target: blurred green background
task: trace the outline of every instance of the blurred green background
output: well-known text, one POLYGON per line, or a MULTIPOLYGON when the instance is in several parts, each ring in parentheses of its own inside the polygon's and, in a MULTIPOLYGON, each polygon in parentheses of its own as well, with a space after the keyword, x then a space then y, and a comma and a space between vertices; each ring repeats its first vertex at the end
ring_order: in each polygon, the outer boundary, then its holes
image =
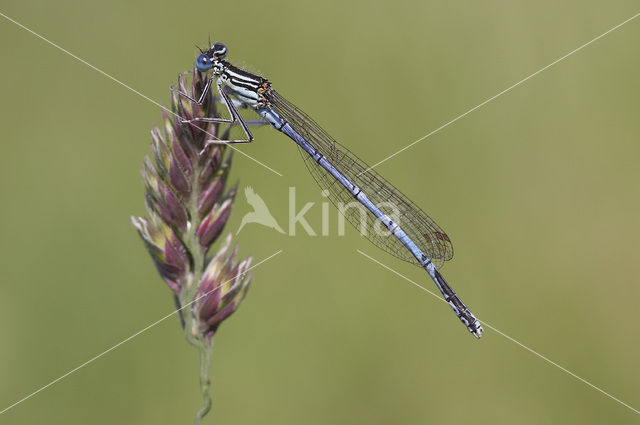
MULTIPOLYGON (((636 408, 640 408, 639 331, 640 146, 639 18, 600 40, 380 166, 378 170, 419 204, 449 233, 457 252, 443 275, 481 319, 636 408)), ((279 90, 369 163, 375 163, 638 12, 638 1, 483 1, 375 1, 155 2, 4 1, 0 11, 164 105, 169 102, 168 85, 195 61, 195 44, 205 46, 208 37, 228 44, 232 62, 268 77, 279 90)), ((346 236, 310 237, 300 228, 294 238, 254 224, 244 228, 237 239, 241 254, 258 261, 281 249, 285 252, 255 269, 252 287, 243 307, 219 330, 213 361, 213 409, 206 424, 448 424, 639 423, 640 416, 489 329, 477 342, 455 318, 447 306, 356 252, 360 249, 429 289, 436 289, 425 273, 374 248, 349 228, 346 236)), ((128 219, 144 212, 139 168, 149 147, 151 125, 161 119, 159 108, 2 18, 2 81, 0 165, 0 406, 1 410, 172 311, 173 303, 128 219)), ((186 343, 177 320, 172 317, 0 416, 1 424, 189 424, 200 405, 197 351, 186 343)), ((296 186, 298 206, 316 201, 307 218, 319 230, 322 198, 290 140, 268 127, 255 130, 256 142, 239 148, 282 173, 282 178, 237 154, 231 180, 254 187, 284 228, 288 213, 288 187, 296 186)), ((228 231, 234 231, 249 208, 241 191, 228 231)))

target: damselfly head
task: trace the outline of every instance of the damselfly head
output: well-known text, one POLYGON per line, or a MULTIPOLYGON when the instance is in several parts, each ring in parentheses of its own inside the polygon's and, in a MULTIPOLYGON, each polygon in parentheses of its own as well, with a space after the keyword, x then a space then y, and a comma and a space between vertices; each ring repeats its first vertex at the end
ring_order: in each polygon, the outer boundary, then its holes
POLYGON ((217 64, 219 60, 223 59, 226 55, 228 51, 226 46, 222 43, 217 42, 210 46, 210 50, 204 51, 200 49, 201 53, 196 60, 196 65, 197 69, 201 72, 205 72, 211 69, 217 64))
POLYGON ((208 52, 209 56, 213 59, 216 60, 220 60, 224 58, 227 54, 228 50, 225 44, 219 42, 215 42, 211 47, 208 52))

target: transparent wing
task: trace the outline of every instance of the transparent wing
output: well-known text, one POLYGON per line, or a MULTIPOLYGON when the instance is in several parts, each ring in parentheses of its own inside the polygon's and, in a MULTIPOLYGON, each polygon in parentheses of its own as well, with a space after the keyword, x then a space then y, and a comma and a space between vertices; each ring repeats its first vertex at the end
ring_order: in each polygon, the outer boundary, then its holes
MULTIPOLYGON (((441 267, 443 263, 453 257, 453 246, 448 236, 428 215, 374 170, 369 170, 366 164, 346 148, 338 143, 308 116, 272 89, 267 96, 272 108, 315 148, 349 179, 355 184, 384 212, 397 222, 418 247, 426 254, 437 267, 441 267)), ((365 208, 358 208, 359 203, 350 192, 346 189, 330 174, 300 148, 302 157, 308 169, 322 190, 328 190, 329 198, 351 224, 376 246, 401 259, 419 266, 414 256, 392 235, 385 228, 374 215, 365 208)))

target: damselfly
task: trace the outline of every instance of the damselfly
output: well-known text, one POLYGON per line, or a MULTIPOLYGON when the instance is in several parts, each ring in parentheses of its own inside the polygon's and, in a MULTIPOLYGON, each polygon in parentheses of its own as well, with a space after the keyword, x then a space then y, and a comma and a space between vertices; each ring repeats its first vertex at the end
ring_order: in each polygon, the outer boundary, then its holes
POLYGON ((197 118, 193 120, 218 123, 239 124, 247 139, 233 140, 212 140, 207 143, 245 143, 253 141, 253 137, 248 125, 240 115, 236 105, 251 108, 269 124, 292 139, 302 151, 306 165, 320 187, 328 192, 330 200, 337 206, 347 204, 355 199, 365 208, 364 216, 353 209, 340 209, 348 221, 356 227, 364 225, 365 235, 373 244, 395 256, 425 269, 455 313, 472 334, 480 339, 483 329, 481 324, 455 293, 438 270, 446 260, 450 260, 453 255, 453 247, 449 238, 435 222, 415 204, 364 162, 335 140, 308 116, 274 90, 267 79, 241 69, 224 60, 229 50, 223 43, 214 43, 208 50, 202 51, 196 60, 196 67, 201 73, 212 72, 198 100, 183 93, 179 93, 190 101, 203 104, 214 80, 222 102, 227 109, 231 118, 197 118), (387 232, 373 231, 382 226, 387 232), (386 213, 390 208, 395 214, 386 213))

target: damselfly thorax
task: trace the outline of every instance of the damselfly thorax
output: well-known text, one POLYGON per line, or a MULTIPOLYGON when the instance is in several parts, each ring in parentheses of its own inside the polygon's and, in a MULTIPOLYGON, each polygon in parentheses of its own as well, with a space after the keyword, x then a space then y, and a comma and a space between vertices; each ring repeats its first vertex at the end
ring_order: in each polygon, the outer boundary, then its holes
POLYGON ((265 106, 267 101, 263 94, 270 89, 271 83, 266 79, 234 66, 226 61, 219 61, 220 68, 219 69, 218 79, 221 85, 227 93, 233 96, 247 106, 255 110, 265 106))

